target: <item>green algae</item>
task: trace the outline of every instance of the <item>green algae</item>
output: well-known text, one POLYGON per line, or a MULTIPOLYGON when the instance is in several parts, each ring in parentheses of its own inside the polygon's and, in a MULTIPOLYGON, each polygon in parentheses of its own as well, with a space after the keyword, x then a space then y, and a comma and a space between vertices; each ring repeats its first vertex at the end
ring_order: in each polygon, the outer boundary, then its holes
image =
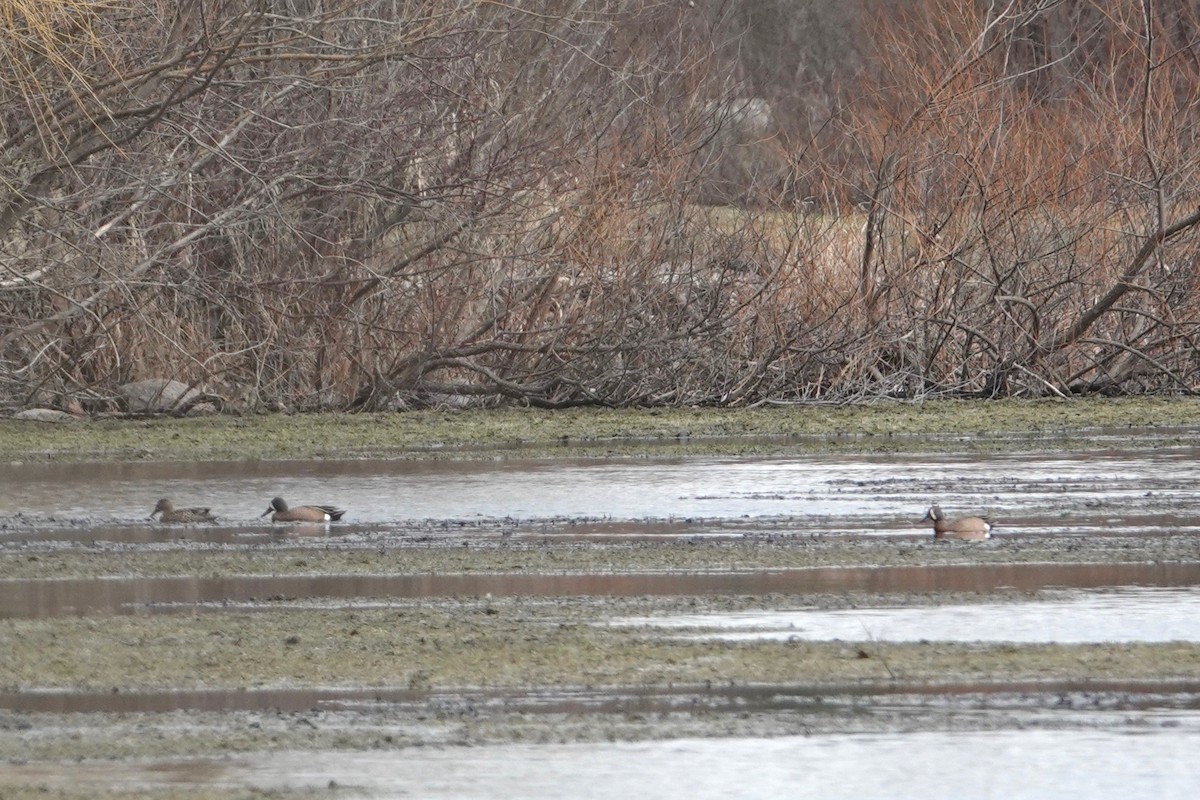
POLYGON ((549 599, 505 598, 455 598, 348 609, 278 608, 269 613, 231 612, 219 614, 139 616, 0 621, 0 669, 8 689, 65 688, 87 691, 126 691, 150 688, 231 688, 329 686, 405 686, 416 689, 605 686, 655 686, 706 682, 836 684, 887 681, 1020 680, 1200 679, 1200 643, 1045 645, 841 642, 774 642, 737 643, 668 637, 653 629, 607 624, 615 611, 656 614, 685 607, 692 613, 745 607, 741 600, 722 598, 673 600, 570 597, 549 599))
POLYGON ((0 461, 203 460, 259 460, 376 457, 443 458, 497 458, 512 454, 524 456, 574 456, 684 452, 746 454, 792 450, 881 452, 939 447, 1003 449, 1041 440, 1053 445, 1086 439, 1100 430, 1161 430, 1164 438, 1181 437, 1171 429, 1200 426, 1200 402, 1191 398, 1151 398, 1115 399, 884 402, 851 406, 800 405, 746 409, 518 409, 443 411, 429 410, 380 414, 317 414, 138 419, 107 418, 62 425, 0 419, 0 461))

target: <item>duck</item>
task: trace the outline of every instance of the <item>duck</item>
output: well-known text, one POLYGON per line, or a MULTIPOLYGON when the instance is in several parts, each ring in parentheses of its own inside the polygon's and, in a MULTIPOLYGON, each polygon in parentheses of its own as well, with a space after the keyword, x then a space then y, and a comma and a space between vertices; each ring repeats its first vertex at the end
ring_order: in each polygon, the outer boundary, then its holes
POLYGON ((148 518, 153 519, 155 515, 159 514, 159 521, 166 524, 185 523, 195 523, 216 522, 216 517, 212 515, 209 508, 205 507, 184 508, 176 509, 169 498, 161 498, 148 518))
POLYGON ((331 505, 307 505, 291 508, 281 497, 274 497, 267 509, 259 518, 271 514, 271 522, 327 522, 340 520, 346 511, 331 505))
POLYGON ((934 539, 953 539, 976 542, 990 538, 993 524, 983 517, 973 516, 962 517, 948 520, 939 506, 935 504, 930 507, 921 522, 933 521, 934 539))

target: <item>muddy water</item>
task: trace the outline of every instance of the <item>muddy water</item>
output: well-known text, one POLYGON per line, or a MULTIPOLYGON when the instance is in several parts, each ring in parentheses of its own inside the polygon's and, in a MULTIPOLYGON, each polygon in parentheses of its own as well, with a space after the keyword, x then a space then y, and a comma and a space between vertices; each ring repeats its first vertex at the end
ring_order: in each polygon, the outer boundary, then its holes
POLYGON ((387 598, 515 596, 679 596, 725 594, 748 595, 795 595, 853 591, 873 593, 926 592, 977 592, 1010 589, 1030 591, 1053 587, 1089 588, 1130 585, 1172 587, 1200 585, 1200 563, 1162 564, 1093 564, 943 565, 900 567, 838 567, 772 571, 692 573, 574 574, 332 575, 54 579, 0 580, 0 618, 40 618, 57 616, 204 610, 227 611, 240 606, 282 608, 286 600, 336 599, 345 602, 387 598))
POLYGON ((820 797, 828 800, 918 796, 924 800, 1019 797, 1028 800, 1059 800, 1064 793, 1135 800, 1191 799, 1200 787, 1194 759, 1200 743, 1200 717, 1192 713, 1148 712, 1125 716, 1120 726, 1101 730, 1033 730, 926 732, 674 740, 625 743, 556 744, 429 748, 374 752, 280 752, 208 759, 182 759, 136 764, 99 762, 17 765, 0 770, 0 778, 53 787, 85 785, 128 789, 200 786, 251 787, 260 790, 326 789, 333 786, 356 797, 383 798, 406 797, 502 800, 533 797, 608 798, 621 796, 659 798, 747 798, 820 797))
MULTIPOLYGON (((637 460, 447 462, 363 461, 71 465, 51 464, 0 464, 0 522, 19 513, 26 519, 86 522, 81 537, 150 538, 145 519, 159 497, 170 496, 179 505, 206 505, 236 530, 254 529, 270 498, 279 494, 294 504, 333 503, 347 508, 350 524, 375 525, 426 519, 522 519, 705 520, 787 517, 799 532, 918 533, 917 521, 931 500, 958 511, 991 513, 1003 531, 1153 531, 1196 528, 1200 523, 1200 448, 1166 448, 1144 451, 1108 451, 1083 454, 827 456, 637 460)), ((0 536, 30 536, 30 526, 10 525, 0 536)))
POLYGON ((706 629, 689 637, 731 641, 826 640, 914 642, 928 641, 1042 643, 1075 644, 1079 643, 1200 641, 1200 589, 1128 589, 1064 593, 1059 599, 940 606, 921 608, 870 608, 847 610, 782 610, 767 612, 614 620, 617 625, 649 625, 668 630, 706 629))
POLYGON ((862 713, 865 700, 873 707, 890 709, 918 703, 929 706, 929 698, 948 699, 957 708, 959 700, 1000 709, 1012 706, 1040 708, 1028 697, 1053 694, 1059 707, 1094 707, 1097 697, 1103 697, 1105 707, 1141 711, 1154 707, 1200 712, 1200 683, 1185 681, 992 681, 928 684, 893 681, 887 683, 807 686, 762 684, 716 684, 617 689, 488 690, 444 692, 411 690, 391 687, 349 688, 345 687, 95 691, 46 689, 35 692, 0 691, 0 708, 13 712, 71 714, 194 711, 256 711, 301 712, 376 711, 433 715, 438 708, 462 707, 521 715, 586 714, 657 715, 701 710, 715 714, 782 712, 845 714, 862 713))

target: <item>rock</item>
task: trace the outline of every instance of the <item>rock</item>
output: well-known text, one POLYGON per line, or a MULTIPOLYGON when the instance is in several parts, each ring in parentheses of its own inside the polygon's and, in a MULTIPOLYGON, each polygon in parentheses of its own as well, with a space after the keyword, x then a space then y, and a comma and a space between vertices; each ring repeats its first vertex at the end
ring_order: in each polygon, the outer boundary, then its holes
POLYGON ((13 415, 13 418, 22 420, 51 423, 66 423, 78 421, 78 418, 69 413, 55 409, 43 408, 33 408, 21 411, 13 415))
POLYGON ((164 412, 185 413, 195 404, 206 398, 204 393, 181 382, 165 379, 152 378, 121 385, 117 390, 126 410, 131 413, 160 413, 164 412))

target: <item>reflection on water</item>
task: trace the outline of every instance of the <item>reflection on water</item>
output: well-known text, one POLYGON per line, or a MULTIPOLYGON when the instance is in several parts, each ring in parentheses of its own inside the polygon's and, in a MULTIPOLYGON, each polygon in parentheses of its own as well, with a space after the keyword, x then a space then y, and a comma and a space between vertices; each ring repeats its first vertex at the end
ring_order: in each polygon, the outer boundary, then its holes
POLYGON ((1062 599, 1015 602, 889 608, 771 611, 615 620, 617 625, 648 625, 669 629, 705 628, 705 632, 694 634, 695 638, 747 641, 797 640, 1010 642, 1025 643, 1060 643, 1200 641, 1200 589, 1130 589, 1066 593, 1062 599))
POLYGON ((797 531, 917 533, 925 506, 936 499, 948 510, 993 514, 1001 532, 1025 530, 1155 530, 1192 527, 1200 516, 1200 457, 1196 448, 1166 448, 1157 450, 1079 454, 955 455, 908 454, 755 458, 680 458, 665 460, 524 460, 446 462, 400 461, 247 462, 86 465, 36 464, 0 465, 0 516, 125 521, 143 526, 158 497, 171 497, 178 506, 207 505, 227 526, 256 526, 269 498, 280 495, 293 504, 333 503, 348 509, 347 522, 377 524, 430 519, 720 519, 789 517, 797 531))
POLYGON ((685 739, 644 742, 417 748, 371 752, 274 752, 205 759, 179 759, 134 763, 97 762, 9 765, 0 768, 0 788, 22 782, 50 787, 157 788, 212 785, 270 790, 323 790, 334 784, 357 797, 383 798, 404 797, 504 800, 535 797, 584 799, 621 797, 713 799, 807 797, 829 800, 876 798, 919 798, 923 800, 961 800, 965 798, 1010 798, 1060 800, 1064 794, 1132 800, 1190 800, 1200 787, 1194 756, 1200 746, 1200 718, 1193 714, 1148 714, 1130 717, 1126 728, 1095 730, 1021 730, 822 735, 800 737, 685 739))
POLYGON ((202 577, 125 577, 0 580, 0 619, 201 609, 200 604, 221 604, 216 607, 227 611, 230 604, 264 604, 268 598, 357 600, 391 598, 513 596, 683 596, 713 594, 761 595, 768 594, 807 594, 854 591, 871 593, 985 591, 1007 588, 1037 590, 1049 587, 1089 588, 1128 585, 1171 587, 1200 585, 1200 562, 1173 564, 1049 564, 945 565, 914 567, 834 567, 790 570, 698 573, 319 575, 202 577))

